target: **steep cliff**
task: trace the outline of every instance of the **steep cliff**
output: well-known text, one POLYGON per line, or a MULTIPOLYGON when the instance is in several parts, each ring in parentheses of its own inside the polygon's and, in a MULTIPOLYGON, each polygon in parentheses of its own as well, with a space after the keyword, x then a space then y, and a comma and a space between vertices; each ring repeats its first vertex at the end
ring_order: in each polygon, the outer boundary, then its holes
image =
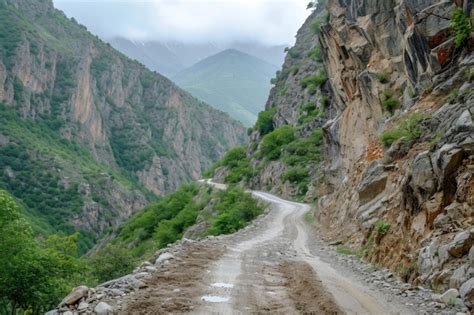
POLYGON ((244 128, 224 114, 195 99, 162 76, 127 58, 91 34, 83 27, 54 8, 51 0, 1 0, 0 5, 0 98, 3 124, 0 132, 2 159, 0 167, 2 176, 1 185, 23 201, 34 217, 41 217, 64 230, 79 228, 101 234, 108 226, 113 226, 144 205, 153 194, 160 195, 175 189, 180 183, 199 178, 202 170, 206 168, 229 148, 245 141, 244 128), (58 197, 58 192, 65 197, 58 197))
MULTIPOLYGON (((298 32, 296 44, 288 53, 282 71, 278 74, 266 108, 255 126, 247 152, 248 163, 256 168, 245 179, 251 186, 310 201, 317 201, 315 212, 320 228, 330 237, 339 239, 357 250, 368 260, 392 269, 405 279, 441 290, 459 287, 467 305, 474 289, 472 284, 473 268, 474 168, 474 121, 474 64, 472 27, 472 1, 425 1, 391 0, 383 1, 329 0, 326 5, 327 16, 320 5, 298 32), (323 144, 318 136, 321 127, 323 144)), ((222 180, 228 179, 233 167, 225 165, 214 173, 222 180)))
POLYGON ((474 206, 474 183, 473 172, 474 126, 472 122, 474 111, 473 69, 474 63, 469 21, 472 16, 472 1, 446 1, 328 1, 330 23, 322 27, 321 39, 334 105, 338 110, 336 115, 325 127, 325 143, 328 156, 325 162, 326 191, 319 201, 318 215, 330 230, 337 226, 344 226, 343 236, 355 244, 365 248, 371 261, 387 266, 400 273, 405 279, 428 284, 440 290, 460 286, 472 276, 467 257, 468 250, 472 247, 474 206), (459 30, 462 23, 467 23, 467 31, 459 30), (460 15, 463 22, 455 21, 460 15))

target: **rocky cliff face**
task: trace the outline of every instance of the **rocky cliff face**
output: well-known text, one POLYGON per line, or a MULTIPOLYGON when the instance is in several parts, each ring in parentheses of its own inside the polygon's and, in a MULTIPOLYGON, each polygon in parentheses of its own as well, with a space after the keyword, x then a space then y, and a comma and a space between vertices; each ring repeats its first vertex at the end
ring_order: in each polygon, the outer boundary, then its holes
MULTIPOLYGON (((473 33, 456 31, 453 18, 462 11, 465 22, 473 18, 472 1, 411 1, 405 0, 379 1, 331 0, 326 3, 327 18, 321 7, 310 16, 298 34, 296 45, 289 51, 284 67, 267 104, 267 110, 275 108, 271 126, 277 130, 286 125, 296 126, 297 137, 304 138, 322 126, 324 145, 314 144, 323 150, 322 160, 306 168, 309 186, 303 197, 308 201, 317 200, 316 214, 323 230, 331 237, 342 239, 347 246, 358 248, 366 259, 394 270, 406 280, 444 290, 451 288, 459 288, 465 304, 472 307, 473 291, 472 278, 474 274, 472 255, 474 206, 474 123, 474 76, 473 33), (329 79, 316 90, 303 82, 309 74, 318 75, 320 64, 307 57, 318 44, 321 48, 321 59, 329 79), (320 112, 312 119, 299 119, 302 111, 308 117, 308 112, 301 102, 314 102, 320 112), (297 64, 298 72, 290 72, 297 64)), ((267 140, 259 130, 254 130, 248 152, 257 171, 250 181, 253 186, 278 192, 286 196, 298 196, 297 180, 292 183, 292 176, 285 176, 288 166, 283 157, 273 161, 255 153, 265 149, 267 140)), ((281 147, 282 152, 288 151, 288 145, 281 147)))
POLYGON ((330 23, 322 27, 321 42, 333 100, 339 112, 325 126, 327 152, 339 152, 335 158, 328 154, 325 165, 329 190, 319 201, 320 216, 330 229, 337 226, 345 226, 345 236, 354 243, 370 247, 370 260, 390 267, 409 279, 443 290, 452 287, 458 288, 473 275, 466 258, 472 245, 474 205, 472 197, 474 185, 473 172, 474 126, 472 122, 474 111, 474 95, 471 72, 474 64, 471 39, 467 38, 459 48, 454 44, 451 18, 456 10, 463 10, 467 16, 471 15, 472 3, 468 1, 461 2, 386 1, 363 2, 351 1, 328 1, 330 23), (382 231, 382 225, 390 225, 389 232, 382 231), (434 251, 427 254, 428 247, 434 251))
MULTIPOLYGON (((27 147, 28 153, 44 160, 53 159, 65 164, 60 166, 55 162, 47 163, 50 172, 59 174, 61 181, 79 185, 82 208, 70 221, 73 225, 96 231, 100 231, 117 220, 121 220, 145 204, 148 191, 160 195, 173 190, 181 183, 199 178, 202 170, 206 168, 229 148, 245 141, 244 128, 223 113, 212 109, 178 88, 169 80, 122 55, 90 33, 83 27, 54 8, 50 0, 35 1, 27 0, 2 0, 0 4, 1 17, 0 72, 0 100, 4 105, 5 112, 15 112, 21 120, 39 124, 58 135, 61 143, 71 143, 86 151, 95 172, 101 179, 101 186, 85 174, 83 165, 69 165, 72 160, 44 148, 27 147), (91 200, 90 195, 98 195, 102 202, 91 200), (126 179, 120 182, 113 173, 126 179)), ((12 146, 26 141, 23 132, 5 129, 1 137, 10 137, 12 146)), ((6 188, 11 188, 7 178, 2 185, 6 188)))

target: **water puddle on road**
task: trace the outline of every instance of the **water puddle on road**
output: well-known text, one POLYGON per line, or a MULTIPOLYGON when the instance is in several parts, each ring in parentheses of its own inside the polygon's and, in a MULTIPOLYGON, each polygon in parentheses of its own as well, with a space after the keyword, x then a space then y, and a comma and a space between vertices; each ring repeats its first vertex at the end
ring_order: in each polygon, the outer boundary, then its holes
POLYGON ((206 295, 202 297, 201 296, 201 300, 208 302, 215 303, 229 302, 229 298, 227 297, 218 296, 210 295, 206 295))
POLYGON ((227 283, 223 283, 217 282, 219 283, 215 283, 211 284, 211 287, 222 288, 233 288, 234 286, 233 284, 227 283))

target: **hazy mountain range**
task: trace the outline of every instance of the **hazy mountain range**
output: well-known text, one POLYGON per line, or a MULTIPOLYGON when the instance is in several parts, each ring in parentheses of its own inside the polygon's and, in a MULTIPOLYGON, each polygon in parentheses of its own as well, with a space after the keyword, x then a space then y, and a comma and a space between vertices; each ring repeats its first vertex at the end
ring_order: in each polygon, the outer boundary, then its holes
POLYGON ((204 59, 227 49, 235 49, 257 57, 269 63, 279 67, 283 64, 285 54, 284 49, 287 45, 268 46, 260 43, 252 42, 237 42, 225 44, 221 43, 196 43, 198 44, 180 42, 138 41, 131 40, 124 38, 118 37, 107 40, 111 45, 131 58, 141 62, 150 69, 158 72, 166 76, 170 77, 204 59))
POLYGON ((277 71, 278 67, 263 60, 243 52, 233 49, 228 49, 203 60, 172 77, 177 84, 198 98, 206 102, 216 108, 229 113, 231 117, 240 121, 247 126, 252 126, 256 119, 258 113, 263 109, 271 87, 270 81, 277 71))

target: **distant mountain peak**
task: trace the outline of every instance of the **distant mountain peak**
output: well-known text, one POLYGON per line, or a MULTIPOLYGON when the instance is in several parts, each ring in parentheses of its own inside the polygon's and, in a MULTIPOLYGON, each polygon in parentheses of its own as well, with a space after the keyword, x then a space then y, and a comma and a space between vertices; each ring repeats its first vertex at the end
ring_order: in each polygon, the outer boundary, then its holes
POLYGON ((267 62, 259 58, 233 48, 229 48, 198 62, 192 66, 180 72, 176 75, 172 77, 176 83, 198 98, 203 100, 214 107, 228 113, 232 117, 240 121, 247 126, 251 126, 255 122, 258 112, 263 109, 271 87, 270 80, 274 75, 278 67, 267 62))

